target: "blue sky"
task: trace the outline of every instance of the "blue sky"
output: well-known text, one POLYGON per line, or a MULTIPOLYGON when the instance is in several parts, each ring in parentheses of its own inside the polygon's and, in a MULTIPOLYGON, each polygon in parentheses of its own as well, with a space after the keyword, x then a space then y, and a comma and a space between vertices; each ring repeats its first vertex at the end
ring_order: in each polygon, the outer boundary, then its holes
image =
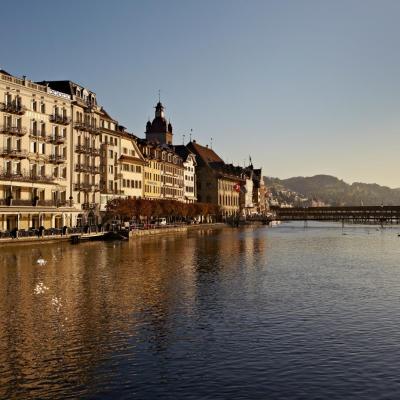
POLYGON ((343 0, 327 1, 237 1, 76 1, 60 2, 38 1, 3 2, 2 9, 0 67, 18 76, 26 75, 33 80, 69 79, 81 83, 97 93, 100 103, 123 125, 141 137, 148 117, 153 115, 158 89, 175 130, 175 143, 182 144, 182 135, 193 129, 193 137, 203 144, 209 143, 212 136, 215 150, 227 161, 242 164, 251 155, 256 166, 262 166, 266 175, 284 177, 322 173, 335 175, 347 181, 374 182, 400 188, 399 160, 400 140, 400 54, 399 49, 400 27, 400 1, 343 0))

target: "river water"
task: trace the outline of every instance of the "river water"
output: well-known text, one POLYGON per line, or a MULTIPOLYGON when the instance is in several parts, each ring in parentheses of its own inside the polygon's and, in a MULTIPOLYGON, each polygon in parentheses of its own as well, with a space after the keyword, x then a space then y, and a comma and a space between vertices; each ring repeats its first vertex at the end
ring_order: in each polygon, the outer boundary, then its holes
POLYGON ((5 246, 0 249, 0 399, 338 399, 351 398, 374 399, 400 399, 400 230, 371 227, 344 227, 320 224, 304 229, 302 225, 286 224, 275 228, 205 229, 165 236, 139 239, 126 243, 97 243, 5 246), (39 257, 47 261, 45 265, 36 264, 39 257))

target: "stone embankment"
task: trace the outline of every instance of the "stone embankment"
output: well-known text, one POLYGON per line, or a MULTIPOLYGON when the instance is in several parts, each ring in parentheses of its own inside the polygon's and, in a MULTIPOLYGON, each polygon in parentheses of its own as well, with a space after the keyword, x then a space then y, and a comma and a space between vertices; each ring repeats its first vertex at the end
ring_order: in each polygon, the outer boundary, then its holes
MULTIPOLYGON (((4 238, 0 238, 0 245, 5 244, 19 244, 48 243, 56 241, 72 241, 73 237, 79 236, 79 240, 75 241, 77 242, 89 240, 99 240, 106 239, 105 232, 100 232, 98 233, 74 233, 62 235, 60 234, 49 235, 38 237, 36 236, 20 237, 14 239, 10 237, 4 238)), ((129 232, 129 238, 132 239, 139 237, 144 237, 146 236, 179 233, 186 232, 189 230, 202 229, 207 229, 226 226, 224 223, 214 223, 210 224, 204 224, 171 226, 167 226, 162 228, 142 229, 136 229, 129 232)))

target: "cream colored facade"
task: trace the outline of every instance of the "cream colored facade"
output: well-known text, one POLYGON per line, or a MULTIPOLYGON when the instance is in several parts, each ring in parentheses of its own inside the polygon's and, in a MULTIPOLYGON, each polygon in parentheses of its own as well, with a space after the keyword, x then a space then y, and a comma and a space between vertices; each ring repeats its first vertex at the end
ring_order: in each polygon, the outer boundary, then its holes
POLYGON ((101 119, 101 134, 100 138, 101 146, 101 196, 100 211, 105 211, 107 202, 117 197, 128 198, 139 198, 143 197, 144 191, 143 177, 146 163, 136 143, 137 138, 133 135, 121 130, 118 126, 117 122, 107 117, 101 119))
POLYGON ((0 230, 25 229, 42 226, 46 228, 60 228, 65 225, 71 225, 78 212, 70 203, 71 189, 68 183, 70 179, 70 172, 68 168, 68 160, 70 156, 71 124, 71 98, 66 94, 55 91, 44 85, 40 85, 26 79, 19 79, 1 70, 0 77, 0 230))
POLYGON ((159 151, 158 146, 152 145, 145 140, 139 139, 138 143, 141 152, 146 162, 144 166, 143 187, 143 193, 145 198, 150 199, 158 199, 162 198, 162 167, 160 149, 159 151))
POLYGON ((173 146, 156 144, 139 138, 138 145, 146 161, 144 177, 144 197, 151 199, 167 199, 185 202, 184 191, 184 174, 183 159, 173 150, 173 146))
POLYGON ((81 86, 71 81, 44 81, 51 89, 60 91, 68 94, 71 98, 71 135, 69 146, 71 155, 69 165, 70 177, 69 184, 71 196, 70 197, 71 202, 80 212, 73 224, 74 226, 93 225, 99 223, 100 183, 100 143, 99 139, 100 133, 99 127, 101 108, 97 105, 96 94, 81 86))

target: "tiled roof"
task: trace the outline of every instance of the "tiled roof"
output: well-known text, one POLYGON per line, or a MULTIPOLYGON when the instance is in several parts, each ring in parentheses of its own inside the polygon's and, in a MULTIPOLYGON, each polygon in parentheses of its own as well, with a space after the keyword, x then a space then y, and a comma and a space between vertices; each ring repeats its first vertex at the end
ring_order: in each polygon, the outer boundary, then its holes
POLYGON ((220 163, 224 164, 224 161, 215 153, 213 149, 200 145, 192 140, 187 146, 190 150, 198 156, 197 158, 200 163, 205 165, 209 165, 211 163, 220 163))

